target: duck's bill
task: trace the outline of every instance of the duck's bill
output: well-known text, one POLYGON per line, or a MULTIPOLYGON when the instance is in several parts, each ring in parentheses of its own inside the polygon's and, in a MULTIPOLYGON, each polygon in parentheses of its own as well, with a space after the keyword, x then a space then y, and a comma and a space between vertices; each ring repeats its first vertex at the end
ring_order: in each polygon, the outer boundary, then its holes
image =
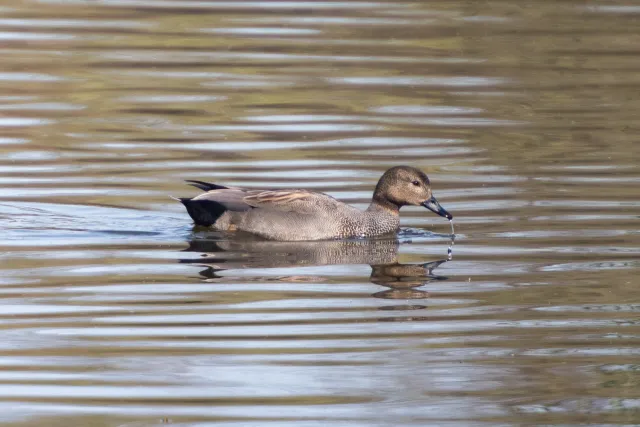
POLYGON ((432 197, 423 202, 422 205, 423 206, 437 214, 450 220, 454 217, 446 210, 442 207, 434 196, 432 197))

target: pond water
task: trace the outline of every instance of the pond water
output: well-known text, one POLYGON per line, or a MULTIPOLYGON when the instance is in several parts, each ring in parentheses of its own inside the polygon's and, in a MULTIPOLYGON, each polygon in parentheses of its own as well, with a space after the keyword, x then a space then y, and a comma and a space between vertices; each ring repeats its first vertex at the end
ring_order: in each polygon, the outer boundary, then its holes
POLYGON ((635 2, 308 1, 20 0, 0 4, 0 386, 0 421, 5 425, 70 426, 355 426, 634 425, 640 424, 640 11, 635 2), (183 180, 193 179, 260 188, 310 187, 364 208, 380 174, 398 163, 420 167, 430 176, 437 200, 455 216, 456 234, 452 260, 447 260, 450 224, 425 209, 404 208, 398 238, 323 242, 270 242, 195 228, 182 206, 168 197, 197 195, 183 180))

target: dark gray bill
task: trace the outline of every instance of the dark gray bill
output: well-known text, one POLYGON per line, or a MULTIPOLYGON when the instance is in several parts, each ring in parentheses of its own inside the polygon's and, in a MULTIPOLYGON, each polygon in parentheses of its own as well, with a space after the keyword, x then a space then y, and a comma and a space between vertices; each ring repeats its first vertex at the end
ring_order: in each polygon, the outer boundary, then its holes
POLYGON ((422 205, 428 209, 441 216, 451 220, 453 217, 449 212, 442 207, 433 195, 431 198, 423 202, 422 205))

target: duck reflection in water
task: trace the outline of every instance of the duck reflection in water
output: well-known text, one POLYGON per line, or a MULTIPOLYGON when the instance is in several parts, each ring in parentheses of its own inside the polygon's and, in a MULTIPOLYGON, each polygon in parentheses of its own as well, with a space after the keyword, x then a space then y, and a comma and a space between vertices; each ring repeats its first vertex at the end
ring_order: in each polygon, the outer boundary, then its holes
MULTIPOLYGON (((229 276, 221 276, 220 273, 227 270, 241 270, 259 268, 288 268, 335 265, 346 265, 369 264, 371 268, 370 282, 390 289, 374 293, 373 297, 388 299, 423 299, 429 296, 428 292, 416 288, 435 280, 446 280, 447 277, 435 275, 433 271, 451 258, 442 259, 420 264, 403 264, 398 262, 398 252, 400 241, 396 238, 386 238, 297 242, 283 242, 267 240, 259 240, 249 234, 243 239, 224 240, 216 233, 206 233, 210 236, 194 236, 185 252, 196 252, 202 255, 198 258, 182 259, 180 262, 207 266, 199 275, 212 282, 229 280, 229 276)), ((275 280, 293 282, 310 282, 324 280, 322 277, 309 275, 278 276, 275 280)), ((263 281, 265 277, 256 277, 257 280, 263 281)), ((243 279, 248 280, 244 274, 243 279)))

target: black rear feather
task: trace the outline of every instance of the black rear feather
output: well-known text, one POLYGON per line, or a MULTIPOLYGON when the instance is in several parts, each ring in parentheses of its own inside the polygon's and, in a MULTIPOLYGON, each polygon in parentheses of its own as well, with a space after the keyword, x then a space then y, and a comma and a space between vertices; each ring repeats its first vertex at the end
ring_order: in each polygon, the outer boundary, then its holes
POLYGON ((227 209, 222 205, 216 202, 209 200, 195 200, 188 198, 179 198, 179 200, 186 208, 188 213, 197 225, 208 226, 213 225, 216 221, 227 209))
POLYGON ((195 187, 200 189, 204 191, 208 191, 222 189, 228 189, 228 187, 211 183, 195 180, 186 180, 186 182, 195 187))

